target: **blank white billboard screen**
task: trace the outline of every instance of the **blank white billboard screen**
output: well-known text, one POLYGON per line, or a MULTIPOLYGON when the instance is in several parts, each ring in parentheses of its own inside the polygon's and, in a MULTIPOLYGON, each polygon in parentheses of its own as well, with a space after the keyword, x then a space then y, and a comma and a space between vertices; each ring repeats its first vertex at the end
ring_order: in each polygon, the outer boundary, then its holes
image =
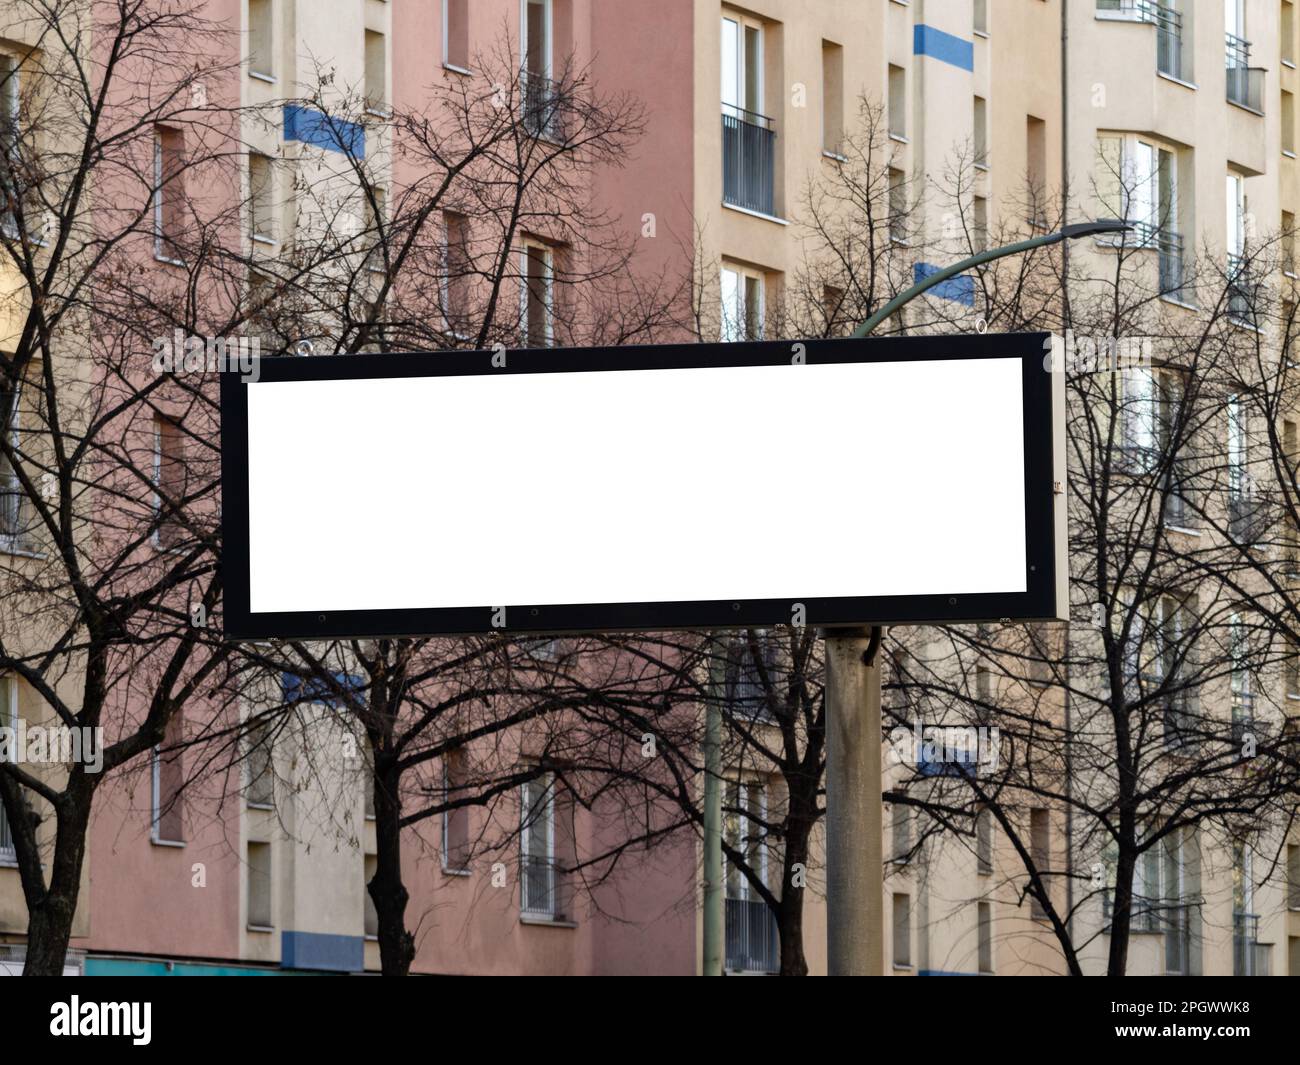
POLYGON ((247 384, 250 611, 333 611, 538 604, 595 604, 1024 592, 1027 584, 1022 367, 1019 358, 441 376, 247 384))

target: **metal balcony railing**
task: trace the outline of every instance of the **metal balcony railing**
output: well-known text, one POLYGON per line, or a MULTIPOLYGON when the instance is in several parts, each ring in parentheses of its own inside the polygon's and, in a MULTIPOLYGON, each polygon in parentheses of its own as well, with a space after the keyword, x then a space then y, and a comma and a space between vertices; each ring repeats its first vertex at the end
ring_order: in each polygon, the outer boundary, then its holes
POLYGON ((1264 69, 1250 67, 1251 43, 1232 34, 1226 34, 1225 54, 1226 64, 1226 99, 1230 102, 1262 114, 1264 69))
POLYGON ((775 132, 771 118, 730 105, 723 105, 722 122, 723 157, 723 198, 725 203, 767 215, 774 215, 775 132))
POLYGON ((1182 15, 1172 8, 1164 5, 1151 4, 1152 17, 1157 29, 1157 70, 1161 73, 1180 80, 1184 80, 1184 68, 1182 22, 1182 15))
POLYGON ((1235 912, 1233 916, 1233 976, 1249 976, 1260 975, 1258 963, 1260 959, 1259 945, 1257 941, 1259 917, 1254 914, 1235 912))
POLYGON ((11 830, 4 809, 0 806, 0 860, 13 860, 15 855, 14 843, 11 830))
POLYGON ((1253 323, 1258 292, 1260 286, 1244 256, 1230 253, 1228 257, 1227 282, 1227 310, 1230 317, 1249 324, 1253 323))
POLYGON ((526 916, 554 920, 560 920, 569 916, 566 894, 566 879, 557 864, 550 858, 525 856, 521 860, 521 911, 526 916))
POLYGON ((1191 924, 1190 915, 1191 907, 1185 904, 1172 904, 1164 907, 1165 939, 1165 975, 1191 975, 1191 924))
POLYGON ((1246 734, 1255 732, 1254 707, 1255 702, 1253 692, 1245 691, 1237 691, 1231 693, 1231 735, 1233 744, 1238 745, 1243 743, 1246 734))
POLYGON ((775 973, 779 970, 779 940, 775 918, 764 900, 726 898, 725 905, 726 966, 729 971, 740 972, 775 973))
POLYGON ((23 533, 23 515, 24 493, 17 474, 0 469, 0 538, 14 539, 23 533))
POLYGON ((1196 512, 1191 502, 1189 490, 1186 483, 1187 472, 1183 464, 1175 460, 1166 475, 1166 484, 1167 492, 1165 496, 1164 517, 1166 525, 1187 529, 1195 528, 1197 521, 1196 512))
POLYGON ((534 134, 556 140, 562 139, 564 132, 563 94, 559 83, 536 73, 524 72, 521 79, 522 86, 523 120, 525 127, 534 134))
POLYGON ((1158 254, 1158 279, 1160 295, 1175 300, 1185 301, 1184 290, 1186 279, 1184 269, 1184 243, 1181 234, 1165 229, 1158 229, 1154 238, 1158 254))

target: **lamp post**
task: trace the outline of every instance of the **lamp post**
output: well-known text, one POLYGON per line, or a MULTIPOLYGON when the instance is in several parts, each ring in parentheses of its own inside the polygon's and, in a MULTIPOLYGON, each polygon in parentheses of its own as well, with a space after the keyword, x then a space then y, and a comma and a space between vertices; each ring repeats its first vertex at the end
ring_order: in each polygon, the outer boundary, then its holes
MULTIPOLYGON (((822 630, 826 642, 827 950, 829 975, 870 975, 883 973, 883 846, 881 744, 881 671, 878 652, 882 637, 881 625, 862 628, 822 630)), ((1123 221, 1102 220, 1067 226, 1056 232, 990 249, 940 269, 887 302, 852 332, 854 337, 866 336, 903 306, 945 280, 996 259, 1072 239, 1126 231, 1132 227, 1123 221)))

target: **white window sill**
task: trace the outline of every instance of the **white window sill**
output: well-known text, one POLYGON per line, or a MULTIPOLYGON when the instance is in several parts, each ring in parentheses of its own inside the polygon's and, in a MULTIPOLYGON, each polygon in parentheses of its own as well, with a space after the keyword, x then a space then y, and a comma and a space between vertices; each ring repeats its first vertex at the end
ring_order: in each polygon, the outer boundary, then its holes
POLYGON ((974 169, 986 173, 990 171, 990 166, 988 162, 976 162, 972 164, 974 169))
POLYGON ((246 808, 250 810, 265 811, 274 811, 274 804, 269 803, 251 802, 246 802, 246 808))
POLYGON ((576 922, 562 919, 548 918, 544 916, 521 914, 520 919, 521 924, 540 927, 546 927, 568 929, 574 929, 578 927, 576 922))
POLYGON ((1286 277, 1290 279, 1297 279, 1298 275, 1295 271, 1287 269, 1283 269, 1282 274, 1286 277))
POLYGON ((271 246, 275 246, 279 243, 275 238, 259 234, 253 234, 251 238, 254 243, 271 246))
POLYGON ((1264 112, 1248 106, 1248 105, 1228 99, 1224 101, 1229 105, 1259 117, 1264 117, 1264 112))
POLYGON ((445 876, 464 877, 472 876, 472 870, 467 868, 451 868, 443 866, 441 871, 445 876))
POLYGON ((1195 537, 1199 538, 1203 535, 1202 531, 1193 529, 1187 527, 1175 525, 1166 525, 1166 531, 1179 533, 1181 535, 1195 537))
POLYGON ((267 934, 272 934, 275 930, 273 926, 268 926, 249 924, 246 927, 246 931, 254 933, 267 934))
POLYGON ((38 560, 44 559, 46 555, 22 544, 18 538, 0 537, 0 555, 7 555, 13 557, 26 558, 38 560))
POLYGON ((450 72, 465 76, 473 76, 474 72, 470 69, 445 61, 442 64, 443 69, 450 72))
POLYGON ((847 156, 829 150, 823 149, 822 154, 823 158, 842 164, 848 162, 847 156))
POLYGON ((183 841, 168 840, 152 837, 150 841, 152 845, 161 847, 178 848, 184 848, 187 844, 183 841))
POLYGON ((1193 304, 1173 297, 1168 295, 1163 295, 1160 297, 1161 301, 1190 311, 1199 311, 1199 307, 1193 304))
POLYGON ((1194 91, 1198 91, 1199 87, 1197 84, 1157 70, 1157 77, 1161 79, 1188 89, 1194 91))
POLYGON ((1294 150, 1286 149, 1282 149, 1282 155, 1287 158, 1292 159, 1297 159, 1297 154, 1294 150))
POLYGON ((374 934, 366 933, 363 937, 366 942, 378 942, 378 935, 374 934))
POLYGON ((387 109, 375 108, 367 106, 363 111, 366 115, 387 120, 391 118, 391 111, 387 109))
POLYGON ((0 868, 18 868, 18 863, 15 850, 7 849, 0 852, 0 868))
POLYGON ((893 971, 898 972, 908 972, 906 973, 914 972, 914 966, 910 964, 902 964, 894 962, 892 966, 893 971))
POLYGON ((727 203, 724 200, 723 205, 724 209, 731 210, 752 217, 768 221, 784 226, 789 226, 788 220, 772 215, 727 203))
POLYGON ((162 263, 179 267, 184 267, 184 262, 174 259, 169 258, 155 251, 154 257, 155 261, 162 263))
POLYGON ((889 139, 898 143, 905 144, 910 144, 910 140, 906 135, 892 131, 889 131, 889 139))
POLYGON ((1290 69, 1297 69, 1297 65, 1295 61, 1291 59, 1283 58, 1280 61, 1282 65, 1290 69))
POLYGON ((974 36, 986 40, 990 38, 989 30, 976 29, 972 31, 974 36))
POLYGON ((274 75, 262 72, 251 70, 248 71, 248 76, 253 79, 259 81, 269 84, 277 84, 277 79, 274 75))

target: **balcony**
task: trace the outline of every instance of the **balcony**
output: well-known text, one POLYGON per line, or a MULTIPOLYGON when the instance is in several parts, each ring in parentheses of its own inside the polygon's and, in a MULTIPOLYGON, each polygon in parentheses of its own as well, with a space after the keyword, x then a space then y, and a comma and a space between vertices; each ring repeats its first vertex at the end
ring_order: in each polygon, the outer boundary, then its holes
POLYGON ((722 117, 723 165, 723 199, 726 204, 769 216, 774 215, 775 132, 772 119, 731 105, 724 105, 722 117))
POLYGON ((1262 115, 1264 69, 1249 67, 1251 43, 1232 34, 1226 34, 1226 98, 1228 102, 1262 115))
POLYGON ((1190 80, 1190 63, 1185 64, 1183 46, 1183 32, 1182 15, 1172 7, 1150 0, 1096 0, 1098 16, 1114 20, 1147 23, 1155 26, 1157 31, 1157 72, 1179 80, 1190 80))
POLYGON ((1270 946, 1257 941, 1259 919, 1258 915, 1236 912, 1233 916, 1233 976, 1253 976, 1270 975, 1270 946))
POLYGON ((1188 302, 1185 295, 1185 286, 1186 282, 1183 237, 1179 234, 1163 228, 1156 231, 1154 241, 1158 254, 1158 276, 1159 292, 1162 297, 1180 302, 1188 302))
POLYGON ((779 940, 775 918, 763 900, 729 898, 725 900, 726 967, 728 971, 770 974, 779 971, 779 940))
POLYGON ((560 84, 542 75, 525 71, 522 77, 523 121, 525 128, 535 135, 557 141, 562 140, 564 135, 564 100, 560 84))

